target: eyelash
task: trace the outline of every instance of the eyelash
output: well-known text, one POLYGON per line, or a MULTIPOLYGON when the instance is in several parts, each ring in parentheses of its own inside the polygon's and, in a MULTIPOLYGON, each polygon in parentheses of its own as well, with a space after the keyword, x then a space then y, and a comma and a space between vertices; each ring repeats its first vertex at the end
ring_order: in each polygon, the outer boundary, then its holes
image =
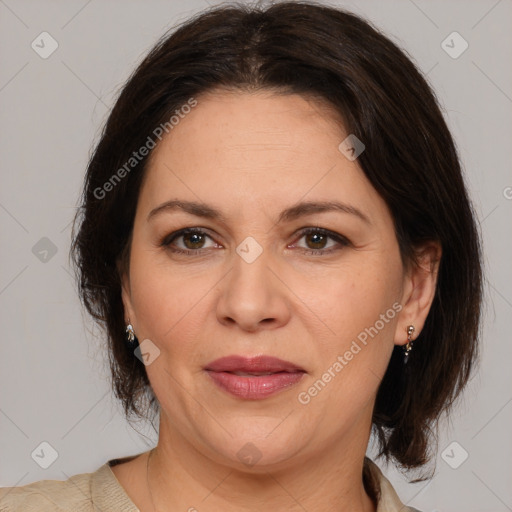
MULTIPOLYGON (((201 234, 211 238, 202 228, 184 228, 165 237, 160 244, 163 247, 167 247, 171 252, 191 256, 199 256, 209 249, 199 249, 195 250, 174 248, 170 245, 177 239, 188 234, 201 234)), ((305 228, 299 232, 299 240, 309 234, 319 234, 327 237, 335 241, 344 247, 349 246, 350 242, 347 238, 325 229, 313 227, 314 228, 305 228)), ((320 256, 332 253, 340 249, 339 248, 321 249, 310 249, 298 248, 305 254, 315 256, 320 256)))

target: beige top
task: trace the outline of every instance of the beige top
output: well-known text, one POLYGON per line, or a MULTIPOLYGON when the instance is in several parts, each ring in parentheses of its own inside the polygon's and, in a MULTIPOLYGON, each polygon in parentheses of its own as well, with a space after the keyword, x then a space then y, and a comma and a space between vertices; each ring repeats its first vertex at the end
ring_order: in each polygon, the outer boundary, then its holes
MULTIPOLYGON (((43 480, 18 487, 8 487, 0 488, 0 512, 57 512, 139 512, 109 467, 124 462, 134 457, 126 457, 121 459, 110 460, 94 472, 78 474, 64 481, 54 480, 43 480)), ((377 512, 420 512, 415 509, 403 505, 389 481, 384 476, 378 466, 369 459, 365 457, 365 465, 380 495, 378 502, 377 512)))

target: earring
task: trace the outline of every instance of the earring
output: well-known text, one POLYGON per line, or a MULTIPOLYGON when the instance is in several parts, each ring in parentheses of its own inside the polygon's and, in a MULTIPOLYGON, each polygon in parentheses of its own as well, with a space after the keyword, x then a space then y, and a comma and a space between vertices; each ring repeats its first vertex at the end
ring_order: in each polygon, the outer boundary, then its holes
POLYGON ((126 326, 127 340, 129 343, 133 343, 135 339, 135 334, 133 328, 133 327, 129 322, 127 326, 126 326))
POLYGON ((415 329, 413 325, 409 325, 406 330, 407 332, 407 343, 404 347, 404 364, 407 364, 409 356, 410 351, 411 353, 413 341, 412 338, 412 334, 414 333, 415 329))

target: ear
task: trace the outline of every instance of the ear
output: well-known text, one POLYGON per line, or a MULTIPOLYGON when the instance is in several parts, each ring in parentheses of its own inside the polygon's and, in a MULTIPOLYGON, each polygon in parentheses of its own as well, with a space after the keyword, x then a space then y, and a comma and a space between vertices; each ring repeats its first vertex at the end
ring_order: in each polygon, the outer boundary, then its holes
POLYGON ((407 327, 412 324, 415 330, 412 336, 413 340, 417 338, 423 328, 435 295, 439 268, 442 252, 441 246, 439 242, 432 241, 427 243, 416 249, 417 259, 417 264, 411 264, 404 277, 404 283, 401 303, 402 309, 399 316, 395 333, 395 345, 405 345, 407 342, 407 327))
POLYGON ((135 330, 136 326, 136 319, 131 299, 131 292, 129 276, 129 271, 126 265, 118 261, 117 268, 120 277, 121 285, 121 292, 122 300, 124 308, 125 320, 124 318, 126 324, 131 323, 135 330))

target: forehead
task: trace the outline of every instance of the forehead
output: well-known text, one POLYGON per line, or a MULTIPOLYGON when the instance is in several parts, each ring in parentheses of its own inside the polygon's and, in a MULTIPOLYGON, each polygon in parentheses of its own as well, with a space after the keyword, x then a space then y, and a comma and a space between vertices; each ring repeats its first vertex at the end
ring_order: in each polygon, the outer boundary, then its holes
POLYGON ((177 156, 180 152, 180 147, 185 143, 187 150, 192 143, 215 151, 219 157, 229 157, 237 152, 242 156, 253 151, 260 151, 264 148, 270 151, 279 149, 281 153, 288 149, 292 154, 309 152, 312 148, 318 153, 325 151, 325 146, 318 146, 320 135, 326 145, 338 145, 344 132, 341 120, 332 107, 322 101, 295 94, 274 93, 269 91, 251 92, 217 90, 201 95, 197 100, 197 105, 187 114, 183 116, 156 151, 157 157, 161 150, 171 147, 177 156), (314 137, 310 144, 305 144, 305 138, 314 137))
MULTIPOLYGON (((140 198, 150 206, 177 197, 208 202, 240 209, 243 204, 257 208, 297 202, 301 198, 309 199, 358 201, 366 204, 382 202, 355 160, 350 162, 338 148, 347 135, 340 118, 326 103, 296 94, 277 94, 266 91, 256 93, 217 91, 197 97, 197 105, 176 124, 152 152, 140 198)), ((373 204, 382 208, 383 204, 373 204)))

